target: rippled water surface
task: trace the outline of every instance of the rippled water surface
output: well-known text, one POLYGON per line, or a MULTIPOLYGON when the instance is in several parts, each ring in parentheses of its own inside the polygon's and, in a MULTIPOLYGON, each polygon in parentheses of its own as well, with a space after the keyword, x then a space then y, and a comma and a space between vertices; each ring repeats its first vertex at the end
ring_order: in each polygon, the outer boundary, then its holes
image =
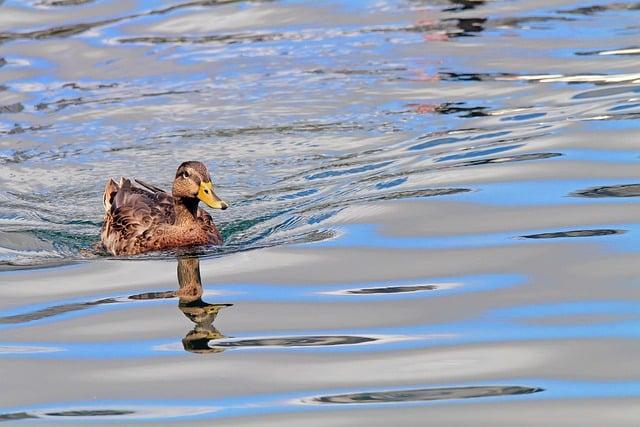
POLYGON ((640 259, 637 252, 640 233, 640 3, 628 1, 416 0, 394 1, 150 1, 33 0, 0 2, 0 392, 0 421, 20 425, 62 424, 267 425, 637 425, 640 418, 640 259), (189 159, 205 161, 231 210, 212 212, 225 238, 224 246, 115 259, 96 248, 102 216, 102 192, 108 177, 133 176, 169 189, 176 166, 189 159))

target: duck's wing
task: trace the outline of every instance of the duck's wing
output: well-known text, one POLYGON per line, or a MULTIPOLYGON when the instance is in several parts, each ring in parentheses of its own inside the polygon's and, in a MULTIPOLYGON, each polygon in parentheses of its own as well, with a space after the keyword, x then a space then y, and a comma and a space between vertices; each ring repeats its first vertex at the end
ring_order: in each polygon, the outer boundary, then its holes
POLYGON ((144 234, 148 234, 160 225, 173 223, 175 215, 172 196, 157 187, 146 184, 135 185, 128 179, 122 178, 118 184, 111 180, 107 185, 105 192, 104 199, 106 213, 105 218, 105 233, 124 242, 131 241, 144 234))
POLYGON ((164 190, 158 187, 138 179, 134 179, 135 182, 153 193, 162 193, 167 194, 164 190))

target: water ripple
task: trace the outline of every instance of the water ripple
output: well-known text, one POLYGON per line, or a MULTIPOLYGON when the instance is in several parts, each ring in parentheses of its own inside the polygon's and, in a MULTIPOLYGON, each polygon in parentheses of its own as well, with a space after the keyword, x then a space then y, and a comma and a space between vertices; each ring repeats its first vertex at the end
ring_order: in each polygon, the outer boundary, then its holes
POLYGON ((380 339, 376 337, 355 336, 347 335, 320 335, 316 336, 304 336, 252 338, 243 338, 215 340, 209 341, 209 347, 236 348, 251 348, 268 347, 272 348, 283 347, 307 347, 324 346, 353 345, 371 343, 380 339))
POLYGON ((451 289, 460 285, 456 283, 439 283, 437 284, 421 284, 401 286, 368 287, 366 288, 357 288, 326 292, 327 294, 340 295, 380 295, 395 294, 410 293, 451 289))
POLYGON ((412 389, 385 391, 376 392, 378 391, 345 394, 321 396, 311 398, 303 399, 302 403, 318 404, 318 403, 341 404, 397 403, 402 402, 410 402, 465 399, 528 394, 543 392, 545 389, 534 387, 508 386, 477 386, 475 387, 458 387, 442 388, 412 389))
POLYGON ((603 198, 614 197, 618 198, 639 197, 640 195, 640 184, 623 184, 625 185, 620 185, 596 187, 584 190, 577 191, 572 195, 576 196, 590 198, 603 198))
POLYGON ((586 237, 608 236, 609 235, 622 234, 626 231, 622 230, 606 229, 595 229, 593 230, 575 230, 558 232, 554 232, 533 234, 521 236, 522 238, 531 239, 548 239, 563 238, 586 237))

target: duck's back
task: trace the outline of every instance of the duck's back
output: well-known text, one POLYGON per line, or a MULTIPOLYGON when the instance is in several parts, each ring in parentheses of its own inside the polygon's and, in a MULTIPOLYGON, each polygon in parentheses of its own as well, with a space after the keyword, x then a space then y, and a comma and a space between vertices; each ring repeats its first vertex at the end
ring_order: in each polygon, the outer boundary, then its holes
POLYGON ((164 191, 135 185, 128 179, 122 178, 118 185, 111 179, 107 184, 104 195, 105 218, 101 232, 102 243, 112 254, 133 254, 142 252, 157 235, 163 226, 173 224, 175 215, 172 197, 164 191))

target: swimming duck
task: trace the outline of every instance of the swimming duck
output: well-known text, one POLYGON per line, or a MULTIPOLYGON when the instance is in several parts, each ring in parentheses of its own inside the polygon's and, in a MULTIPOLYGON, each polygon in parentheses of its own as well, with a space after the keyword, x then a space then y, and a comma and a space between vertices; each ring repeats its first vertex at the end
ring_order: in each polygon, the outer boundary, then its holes
POLYGON ((211 217, 206 211, 198 207, 199 200, 212 208, 227 210, 228 204, 220 199, 215 193, 209 172, 203 163, 195 161, 188 161, 181 164, 177 170, 170 194, 159 188, 136 179, 132 180, 121 178, 119 184, 110 179, 105 188, 103 199, 105 214, 104 221, 101 231, 101 241, 105 248, 114 255, 132 255, 171 248, 196 245, 213 244, 218 245, 222 243, 222 238, 211 217))

